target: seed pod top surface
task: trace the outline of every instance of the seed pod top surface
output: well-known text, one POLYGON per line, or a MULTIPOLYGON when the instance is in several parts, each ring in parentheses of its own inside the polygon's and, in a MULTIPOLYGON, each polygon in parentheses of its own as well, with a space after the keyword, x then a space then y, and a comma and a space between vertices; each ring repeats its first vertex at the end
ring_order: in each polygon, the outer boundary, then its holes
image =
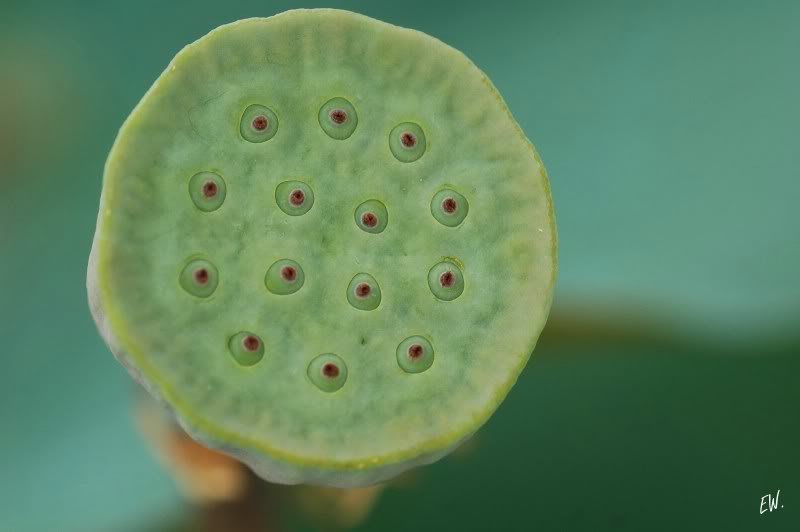
POLYGON ((124 124, 108 158, 88 278, 91 309, 103 337, 132 375, 170 408, 192 437, 241 459, 270 481, 351 486, 379 482, 413 466, 437 460, 477 430, 500 404, 529 358, 549 312, 555 275, 556 234, 548 181, 540 160, 489 80, 463 54, 429 36, 340 10, 296 10, 266 19, 248 19, 220 27, 178 53, 124 124))

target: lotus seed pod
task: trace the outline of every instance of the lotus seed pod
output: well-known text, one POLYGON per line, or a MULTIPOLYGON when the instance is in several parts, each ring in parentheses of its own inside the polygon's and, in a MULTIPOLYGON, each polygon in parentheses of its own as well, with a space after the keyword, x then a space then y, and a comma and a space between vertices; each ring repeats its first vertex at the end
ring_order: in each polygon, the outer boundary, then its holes
POLYGON ((96 234, 89 263, 88 288, 92 314, 110 349, 136 380, 167 407, 195 440, 239 458, 268 481, 343 486, 371 485, 442 457, 470 436, 493 414, 528 361, 549 312, 556 269, 556 233, 548 181, 542 163, 490 81, 463 54, 429 36, 341 10, 296 10, 266 19, 249 19, 222 26, 184 49, 175 57, 122 126, 106 164, 96 234))

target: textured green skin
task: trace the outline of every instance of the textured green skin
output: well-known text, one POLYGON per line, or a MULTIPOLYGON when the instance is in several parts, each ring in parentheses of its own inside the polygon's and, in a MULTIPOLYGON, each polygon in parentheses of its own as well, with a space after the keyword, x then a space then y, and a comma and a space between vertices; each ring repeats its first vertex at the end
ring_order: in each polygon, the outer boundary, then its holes
POLYGON ((124 124, 108 159, 88 279, 91 309, 103 337, 130 373, 173 412, 184 428, 198 440, 242 459, 263 477, 276 482, 356 486, 382 481, 411 467, 437 460, 477 430, 502 401, 527 361, 549 312, 555 276, 556 233, 548 183, 543 165, 490 82, 464 55, 428 36, 343 11, 305 10, 224 25, 179 53, 124 124), (348 140, 334 140, 323 132, 318 121, 319 107, 336 95, 349 99, 358 111, 359 126, 348 140), (179 287, 178 275, 189 257, 207 258, 219 269, 219 286, 208 299, 193 298, 179 287), (188 197, 187 181, 195 172, 219 172, 228 186, 225 202, 216 212, 200 212, 188 197), (334 393, 323 393, 308 380, 307 366, 319 353, 336 352, 348 366, 347 384, 334 393), (274 139, 253 145, 239 135, 241 112, 255 102, 273 109, 281 122, 274 139), (428 150, 413 164, 397 161, 388 147, 389 131, 404 121, 422 125, 428 150), (427 284, 428 269, 445 259, 461 266, 467 287, 457 300, 446 302, 435 299, 427 284), (431 369, 415 375, 404 372, 396 362, 396 345, 411 334, 429 338, 437 354, 431 369), (271 295, 264 286, 265 270, 281 257, 296 260, 305 270, 304 288, 289 296, 271 295), (457 228, 444 227, 430 215, 431 197, 445 186, 462 192, 470 203, 469 215, 457 228), (304 216, 289 217, 274 203, 275 186, 291 178, 304 181, 314 189, 315 206, 304 216), (369 271, 381 284, 382 302, 375 311, 361 311, 349 306, 345 290, 354 274, 369 271), (237 364, 226 348, 229 337, 240 331, 253 331, 265 342, 265 358, 250 368, 237 364), (354 224, 353 209, 373 197, 388 207, 390 223, 382 234, 368 234, 354 224))

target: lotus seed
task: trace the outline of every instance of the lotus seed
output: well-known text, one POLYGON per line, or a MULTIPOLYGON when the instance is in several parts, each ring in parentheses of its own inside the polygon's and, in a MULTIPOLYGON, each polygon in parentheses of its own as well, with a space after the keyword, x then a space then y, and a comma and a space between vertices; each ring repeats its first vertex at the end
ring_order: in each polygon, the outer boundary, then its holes
POLYGON ((253 143, 261 143, 270 140, 276 135, 278 128, 278 119, 276 114, 270 109, 262 105, 255 104, 249 106, 245 109, 240 122, 240 133, 242 138, 247 141, 253 143))
POLYGON ((422 157, 426 150, 427 143, 425 134, 420 126, 414 123, 403 123, 396 126, 391 132, 389 136, 389 144, 391 152, 399 161, 407 163, 413 162, 422 157))
POLYGON ((430 368, 434 361, 434 349, 428 339, 422 336, 410 336, 402 341, 397 347, 396 354, 396 359, 398 364, 405 372, 414 374, 423 372, 430 368))
POLYGON ((289 259, 282 259, 275 262, 268 268, 264 282, 267 289, 272 293, 278 295, 288 295, 293 294, 298 291, 303 287, 305 280, 305 274, 300 264, 293 260, 289 259))
POLYGON ((189 262, 185 265, 180 275, 179 281, 182 288, 191 295, 201 298, 207 298, 211 296, 217 288, 218 282, 218 273, 216 267, 208 261, 200 259, 196 259, 189 262))
POLYGON ((389 222, 388 211, 385 205, 378 200, 369 200, 360 204, 356 209, 354 215, 355 221, 358 227, 367 233, 378 234, 383 232, 386 228, 389 222))
POLYGON ((377 281, 373 276, 367 273, 360 273, 355 275, 349 284, 347 291, 347 299, 354 308, 365 311, 375 310, 381 304, 381 291, 377 281))
POLYGON ((346 140, 354 133, 358 125, 358 115, 353 105, 346 98, 336 97, 325 103, 320 109, 318 118, 320 125, 325 133, 330 137, 337 140, 346 140))
POLYGON ((212 172, 199 172, 191 177, 189 181, 189 194, 195 206, 200 210, 204 212, 211 212, 220 208, 225 200, 226 192, 226 186, 224 181, 220 175, 212 172))
POLYGON ((437 264, 430 269, 428 276, 428 281, 431 292, 439 299, 445 301, 451 301, 461 296, 464 290, 464 280, 463 275, 459 267, 451 261, 444 261, 437 264))
POLYGON ((238 333, 231 337, 228 343, 228 347, 231 354, 235 361, 242 366, 253 366, 262 360, 265 351, 263 343, 259 337, 251 332, 244 331, 238 333))
POLYGON ((307 213, 312 207, 314 203, 314 195, 310 186, 305 183, 298 181, 286 181, 281 183, 276 187, 275 194, 275 200, 281 210, 285 213, 291 216, 300 216, 307 213))
POLYGON ((347 380, 348 374, 348 369, 342 358, 333 353, 327 353, 318 356, 312 360, 308 366, 307 375, 310 381, 320 390, 327 393, 335 392, 342 388, 347 380))
POLYGON ((469 211, 469 204, 467 200, 464 196, 452 189, 445 189, 436 193, 431 200, 431 212, 434 218, 443 225, 450 227, 455 227, 460 225, 465 219, 469 211))

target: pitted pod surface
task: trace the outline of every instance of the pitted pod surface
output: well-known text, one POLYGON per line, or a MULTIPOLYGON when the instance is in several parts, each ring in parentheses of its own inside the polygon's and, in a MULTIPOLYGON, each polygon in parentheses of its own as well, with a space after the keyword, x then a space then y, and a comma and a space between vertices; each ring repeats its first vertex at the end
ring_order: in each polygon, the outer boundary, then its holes
POLYGON ((93 314, 111 350, 146 388, 169 406, 196 440, 239 457, 269 481, 347 486, 371 484, 441 457, 477 430, 498 407, 530 356, 550 309, 556 264, 556 234, 548 181, 540 159, 486 76, 459 52, 428 36, 341 10, 296 10, 266 19, 247 19, 221 27, 179 52, 124 124, 109 156, 89 274, 89 290, 93 314))

